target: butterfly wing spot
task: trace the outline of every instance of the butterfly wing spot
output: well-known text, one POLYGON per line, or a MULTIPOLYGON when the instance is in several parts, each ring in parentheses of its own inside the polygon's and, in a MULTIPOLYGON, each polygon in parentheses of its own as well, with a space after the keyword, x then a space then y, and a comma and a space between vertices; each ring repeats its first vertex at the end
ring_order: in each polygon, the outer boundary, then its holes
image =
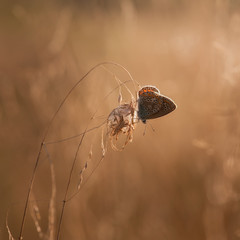
POLYGON ((154 86, 149 85, 142 87, 142 88, 138 93, 139 97, 140 96, 145 93, 154 92, 158 94, 160 94, 160 91, 154 86))

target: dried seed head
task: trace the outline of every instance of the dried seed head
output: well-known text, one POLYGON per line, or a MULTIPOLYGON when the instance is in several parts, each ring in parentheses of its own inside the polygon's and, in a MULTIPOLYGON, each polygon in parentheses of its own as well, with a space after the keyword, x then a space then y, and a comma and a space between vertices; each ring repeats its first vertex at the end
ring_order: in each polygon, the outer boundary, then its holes
POLYGON ((112 110, 112 111, 108 117, 107 121, 108 129, 108 133, 112 147, 114 150, 123 150, 127 143, 132 141, 133 137, 133 132, 135 128, 135 124, 137 119, 137 113, 135 105, 132 101, 130 104, 123 104, 112 110), (125 144, 121 147, 123 148, 119 149, 113 144, 113 139, 117 140, 120 133, 126 135, 126 139, 125 144))

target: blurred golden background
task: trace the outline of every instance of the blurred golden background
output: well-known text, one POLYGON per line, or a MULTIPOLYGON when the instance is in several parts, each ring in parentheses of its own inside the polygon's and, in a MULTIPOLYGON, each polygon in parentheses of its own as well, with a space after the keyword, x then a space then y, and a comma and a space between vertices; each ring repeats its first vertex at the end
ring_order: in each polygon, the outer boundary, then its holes
MULTIPOLYGON (((187 0, 113 1, 108 0, 79 1, 3 2, 1 6, 0 25, 0 81, 1 165, 0 169, 1 185, 0 239, 8 239, 6 216, 8 212, 8 225, 14 237, 18 237, 28 186, 42 137, 53 114, 68 91, 88 70, 99 62, 112 61, 122 64, 141 85, 151 84, 160 89, 161 93, 170 97, 177 103, 178 109, 164 117, 148 121, 146 133, 143 137, 145 125, 139 123, 134 133, 134 140, 121 152, 114 152, 109 148, 104 160, 78 195, 66 205, 61 231, 61 239, 103 240, 138 239, 180 239, 235 240, 240 239, 240 170, 239 155, 240 55, 240 2, 236 0, 192 1, 187 0)), ((102 68, 98 68, 79 85, 61 110, 49 133, 48 141, 71 136, 81 133, 99 104, 103 112, 98 114, 96 121, 103 121, 113 108, 117 106, 118 90, 105 101, 104 97, 117 85, 114 77, 102 68)), ((58 224, 65 189, 78 139, 48 146, 48 150, 55 167, 57 184, 56 213, 58 224)), ((41 227, 45 233, 48 223, 48 207, 51 189, 51 179, 47 154, 42 154, 33 189, 41 215, 41 227)), ((98 129, 87 136, 83 144, 74 174, 76 179, 89 151, 93 145, 93 156, 90 164, 95 165, 99 159, 102 131, 98 129)), ((39 239, 34 223, 28 210, 23 239, 39 239)), ((127 74, 117 67, 107 66, 122 81, 129 80, 127 74)), ((70 192, 76 191, 76 185, 73 181, 70 192)), ((134 90, 129 82, 129 87, 134 90)))

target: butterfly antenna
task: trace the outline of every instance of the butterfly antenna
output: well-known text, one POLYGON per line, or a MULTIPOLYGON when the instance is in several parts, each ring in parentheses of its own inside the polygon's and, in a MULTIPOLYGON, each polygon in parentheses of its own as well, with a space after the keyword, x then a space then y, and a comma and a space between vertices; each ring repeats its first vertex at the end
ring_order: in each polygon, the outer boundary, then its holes
POLYGON ((153 124, 150 124, 151 128, 154 133, 156 133, 155 127, 154 129, 152 125, 153 124))
POLYGON ((145 124, 144 133, 143 131, 143 136, 145 136, 147 127, 147 124, 145 124))

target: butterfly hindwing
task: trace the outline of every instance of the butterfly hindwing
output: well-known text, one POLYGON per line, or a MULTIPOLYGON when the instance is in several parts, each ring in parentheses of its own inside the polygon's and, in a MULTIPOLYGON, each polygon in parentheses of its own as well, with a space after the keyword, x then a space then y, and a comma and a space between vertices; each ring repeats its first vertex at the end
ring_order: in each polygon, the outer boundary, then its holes
POLYGON ((152 86, 148 86, 150 87, 144 87, 139 91, 138 108, 138 117, 145 123, 147 119, 152 119, 156 118, 161 117, 171 112, 176 109, 176 104, 169 98, 163 95, 161 95, 158 89, 152 86))

